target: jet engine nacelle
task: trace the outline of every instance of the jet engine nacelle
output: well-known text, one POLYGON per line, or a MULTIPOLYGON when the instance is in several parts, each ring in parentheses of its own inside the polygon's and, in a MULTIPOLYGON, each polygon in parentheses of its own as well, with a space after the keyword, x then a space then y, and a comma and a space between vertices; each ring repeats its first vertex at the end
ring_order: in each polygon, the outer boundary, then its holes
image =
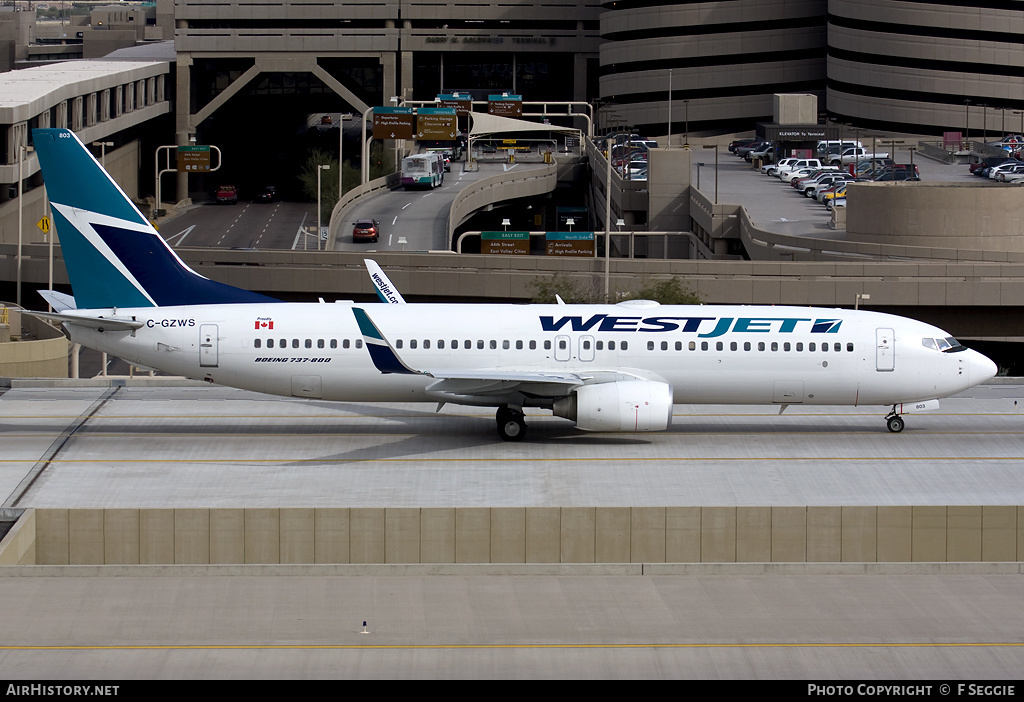
POLYGON ((673 407, 673 394, 671 386, 663 382, 634 380, 580 386, 568 397, 557 400, 553 406, 553 414, 574 421, 579 429, 590 431, 663 431, 669 426, 673 407))

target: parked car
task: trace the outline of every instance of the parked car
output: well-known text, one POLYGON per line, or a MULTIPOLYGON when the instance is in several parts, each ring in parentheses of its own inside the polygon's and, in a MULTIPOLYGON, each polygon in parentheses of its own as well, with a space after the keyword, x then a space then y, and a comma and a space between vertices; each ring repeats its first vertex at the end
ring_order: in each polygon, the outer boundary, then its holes
POLYGON ((728 148, 729 152, 735 152, 736 148, 749 145, 761 139, 760 137, 750 137, 748 138, 738 139, 733 141, 729 143, 728 148))
POLYGON ((738 147, 735 152, 738 157, 745 158, 749 152, 760 150, 771 143, 763 139, 756 142, 754 142, 745 146, 738 147))
POLYGON ((380 228, 379 222, 374 219, 359 219, 354 223, 353 236, 353 242, 358 242, 365 241, 376 242, 379 240, 380 228))
POLYGON ((766 164, 762 166, 761 171, 764 174, 771 176, 776 175, 778 169, 790 165, 800 159, 790 157, 779 160, 777 164, 766 164))
POLYGON ((238 200, 238 193, 237 188, 233 185, 220 185, 216 192, 216 202, 219 204, 237 204, 238 200))
POLYGON ((760 159, 764 160, 773 154, 775 147, 773 142, 764 142, 758 149, 747 152, 744 157, 748 162, 753 162, 754 159, 760 159))

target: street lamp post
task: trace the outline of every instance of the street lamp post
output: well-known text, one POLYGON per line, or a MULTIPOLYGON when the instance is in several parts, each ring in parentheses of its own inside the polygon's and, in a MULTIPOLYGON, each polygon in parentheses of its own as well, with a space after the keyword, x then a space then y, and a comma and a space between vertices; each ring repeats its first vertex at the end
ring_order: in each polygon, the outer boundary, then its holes
POLYGON ((870 294, 861 293, 857 293, 855 297, 855 310, 859 310, 859 304, 861 300, 870 300, 870 294))
POLYGON ((684 98, 684 142, 683 147, 689 149, 688 134, 688 106, 689 100, 684 98))
MULTIPOLYGON (((717 206, 718 202, 719 169, 718 156, 718 145, 717 143, 713 145, 705 145, 701 148, 708 149, 715 149, 715 195, 714 202, 717 206)), ((699 176, 699 169, 698 174, 699 176)))
POLYGON ((317 250, 321 251, 321 243, 322 237, 321 233, 322 229, 321 218, 322 220, 321 209, 321 179, 322 171, 329 170, 330 168, 330 164, 323 164, 317 166, 317 244, 317 250))

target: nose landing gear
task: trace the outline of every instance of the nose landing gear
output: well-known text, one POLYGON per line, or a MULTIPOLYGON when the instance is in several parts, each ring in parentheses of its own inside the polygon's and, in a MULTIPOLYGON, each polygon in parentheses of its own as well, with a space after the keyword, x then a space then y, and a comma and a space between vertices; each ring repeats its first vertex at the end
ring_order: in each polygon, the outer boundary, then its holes
POLYGON ((525 436, 527 428, 525 421, 523 412, 519 409, 506 406, 498 407, 496 414, 496 422, 499 435, 504 441, 521 441, 525 436))
POLYGON ((888 430, 893 433, 901 433, 905 427, 905 421, 896 412, 895 404, 886 417, 886 421, 888 430))

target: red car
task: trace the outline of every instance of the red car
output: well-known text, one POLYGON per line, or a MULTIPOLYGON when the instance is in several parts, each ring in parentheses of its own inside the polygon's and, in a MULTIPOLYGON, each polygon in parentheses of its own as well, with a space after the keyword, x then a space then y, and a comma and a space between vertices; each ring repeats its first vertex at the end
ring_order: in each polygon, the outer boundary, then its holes
POLYGON ((378 242, 380 230, 379 222, 373 219, 361 219, 354 222, 353 237, 353 242, 367 241, 378 242))
POLYGON ((238 192, 234 185, 222 185, 217 189, 216 198, 216 202, 219 204, 237 204, 238 200, 238 192))

